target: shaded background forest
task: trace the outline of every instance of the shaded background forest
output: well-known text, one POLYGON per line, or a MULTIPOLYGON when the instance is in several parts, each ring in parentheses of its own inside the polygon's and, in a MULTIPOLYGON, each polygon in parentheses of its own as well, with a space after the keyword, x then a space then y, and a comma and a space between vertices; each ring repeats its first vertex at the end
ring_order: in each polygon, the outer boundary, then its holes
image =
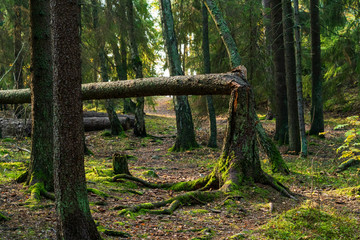
MULTIPOLYGON (((342 0, 332 1, 320 1, 320 15, 324 110, 342 113, 359 109, 358 105, 360 84, 359 79, 359 38, 359 1, 342 0)), ((131 65, 130 48, 127 30, 129 24, 125 16, 125 8, 121 2, 107 2, 82 1, 81 35, 82 41, 83 83, 100 81, 99 37, 104 43, 110 81, 136 77, 131 65), (94 5, 98 5, 98 27, 94 29, 94 5)), ((270 20, 264 17, 270 10, 263 7, 261 1, 230 1, 219 1, 219 5, 238 47, 243 63, 247 68, 250 81, 254 88, 257 103, 264 108, 275 108, 270 104, 274 95, 273 62, 270 46, 275 38, 266 35, 266 26, 270 26, 270 20)), ((0 89, 6 89, 28 87, 30 78, 29 29, 29 13, 27 1, 18 0, 14 1, 1 1, 0 6, 0 89)), ((134 0, 136 33, 140 57, 143 63, 144 77, 161 76, 167 68, 163 46, 157 1, 134 0)), ((178 0, 172 2, 179 52, 181 56, 183 70, 187 74, 203 73, 203 69, 201 44, 202 40, 202 5, 200 1, 190 1, 178 0)), ((310 17, 308 1, 300 1, 300 19, 302 39, 302 59, 303 89, 305 106, 309 107, 311 96, 311 62, 310 17)), ((224 46, 213 21, 209 21, 209 34, 211 62, 211 72, 229 72, 229 60, 224 46)), ((205 99, 192 99, 196 104, 198 113, 206 114, 205 99)), ((218 113, 227 109, 227 101, 221 101, 221 97, 217 97, 215 102, 218 113)))

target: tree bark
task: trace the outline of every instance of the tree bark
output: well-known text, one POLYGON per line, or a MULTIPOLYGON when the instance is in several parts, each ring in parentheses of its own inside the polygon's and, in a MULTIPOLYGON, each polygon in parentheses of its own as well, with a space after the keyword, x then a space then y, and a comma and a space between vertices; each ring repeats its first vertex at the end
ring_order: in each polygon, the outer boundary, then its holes
MULTIPOLYGON (((98 28, 99 22, 98 18, 98 14, 99 4, 97 0, 92 0, 93 16, 93 27, 96 34, 97 47, 99 48, 99 56, 101 73, 101 77, 103 82, 108 82, 109 80, 106 59, 105 43, 98 28)), ((111 134, 114 135, 119 135, 123 133, 123 130, 120 122, 115 111, 115 108, 113 100, 109 99, 107 99, 105 105, 106 111, 107 111, 111 126, 111 134)))
MULTIPOLYGON (((204 74, 209 74, 211 71, 210 57, 209 40, 208 19, 208 12, 206 7, 205 4, 202 4, 202 9, 203 31, 202 46, 203 54, 204 74)), ((209 138, 207 146, 209 147, 216 148, 217 146, 217 136, 216 115, 215 110, 213 102, 213 99, 211 95, 207 95, 206 98, 208 112, 210 124, 210 138, 209 138)))
POLYGON ((294 0, 295 18, 295 29, 296 51, 296 83, 297 93, 298 113, 299 123, 301 143, 301 156, 306 157, 307 155, 307 142, 305 129, 304 110, 303 102, 302 81, 302 72, 301 49, 301 38, 299 12, 299 4, 298 0, 294 0))
POLYGON ((32 77, 31 81, 32 109, 31 115, 32 121, 32 125, 31 158, 28 172, 27 184, 31 186, 37 183, 43 183, 46 191, 54 191, 53 164, 53 96, 52 92, 53 84, 52 72, 51 45, 50 10, 50 1, 30 0, 31 39, 31 61, 32 77))
MULTIPOLYGON (((174 107, 176 115, 177 135, 176 140, 174 146, 169 150, 174 151, 183 151, 189 149, 198 147, 195 137, 194 126, 190 107, 187 96, 176 96, 174 99, 174 107)), ((168 63, 171 76, 184 75, 184 74, 181 68, 181 62, 177 47, 177 42, 175 33, 174 28, 174 23, 171 8, 171 4, 170 0, 159 0, 160 5, 163 34, 164 37, 168 63)))
POLYGON ((282 0, 283 12, 283 26, 285 49, 285 65, 286 73, 287 95, 288 116, 289 136, 289 150, 294 152, 299 153, 301 149, 300 136, 299 122, 298 115, 297 97, 296 84, 296 62, 295 58, 294 37, 293 11, 291 3, 291 0, 282 0))
POLYGON ((79 29, 79 23, 80 9, 78 1, 50 0, 51 12, 52 45, 53 53, 54 107, 54 180, 57 212, 58 214, 58 224, 57 239, 77 239, 96 240, 101 239, 91 215, 88 201, 86 184, 85 180, 84 155, 81 91, 81 57, 79 29))
POLYGON ((317 135, 324 131, 323 105, 322 98, 322 86, 321 63, 321 52, 320 29, 319 4, 319 0, 310 0, 310 5, 311 27, 311 52, 312 60, 311 58, 312 66, 312 93, 311 116, 311 127, 309 133, 311 135, 317 135))
MULTIPOLYGON (((143 78, 143 68, 140 56, 138 51, 138 47, 137 42, 135 35, 135 21, 134 17, 133 4, 132 0, 127 0, 126 5, 128 21, 128 31, 131 50, 131 54, 132 66, 137 78, 143 78)), ((134 132, 135 136, 140 137, 146 137, 147 135, 146 133, 144 113, 144 97, 138 97, 137 99, 135 113, 135 121, 134 132)))
MULTIPOLYGON (((22 33, 22 0, 15 0, 14 5, 14 11, 15 15, 14 24, 14 56, 16 60, 14 64, 14 81, 16 88, 16 89, 20 89, 24 88, 23 73, 22 69, 23 65, 24 56, 23 52, 22 33)), ((23 110, 24 110, 22 105, 16 105, 14 106, 15 110, 15 115, 19 118, 21 118, 23 114, 23 110)))
MULTIPOLYGON (((240 66, 241 59, 239 54, 235 43, 232 37, 225 21, 222 16, 220 11, 216 4, 213 0, 203 0, 208 9, 215 23, 218 27, 219 32, 228 51, 229 58, 233 68, 236 72, 239 65, 241 70, 243 70, 242 74, 244 78, 247 78, 246 67, 244 70, 244 67, 240 66)), ((275 145, 266 133, 261 124, 259 120, 257 119, 258 124, 256 124, 257 134, 258 132, 258 138, 264 150, 269 157, 272 164, 278 166, 275 168, 272 170, 279 171, 284 173, 288 173, 289 171, 287 167, 275 145)), ((257 115, 254 116, 257 118, 257 115)))
POLYGON ((275 80, 275 103, 276 123, 275 140, 280 144, 288 144, 288 118, 286 86, 286 77, 285 68, 284 61, 285 63, 284 46, 282 12, 282 4, 281 0, 271 0, 271 14, 272 36, 273 43, 272 46, 272 50, 274 58, 275 80))

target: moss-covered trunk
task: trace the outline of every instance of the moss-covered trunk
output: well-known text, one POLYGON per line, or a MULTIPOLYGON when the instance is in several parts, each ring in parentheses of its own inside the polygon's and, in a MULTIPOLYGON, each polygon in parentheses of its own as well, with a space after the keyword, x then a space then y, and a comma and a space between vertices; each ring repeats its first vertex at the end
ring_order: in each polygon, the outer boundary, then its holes
POLYGON ((79 29, 79 23, 80 9, 77 1, 52 0, 50 3, 51 9, 52 48, 53 52, 54 108, 54 179, 56 202, 56 208, 58 215, 58 222, 57 239, 79 239, 96 240, 101 239, 91 215, 88 201, 85 177, 84 160, 83 137, 83 126, 81 92, 81 57, 79 29))
MULTIPOLYGON (((173 151, 181 151, 193 148, 198 147, 195 138, 195 134, 191 111, 187 96, 176 96, 174 99, 174 106, 176 115, 177 131, 177 135, 176 140, 174 146, 170 149, 173 151)), ((184 75, 183 71, 181 67, 181 62, 177 47, 177 41, 174 29, 174 22, 171 9, 171 4, 170 0, 159 0, 161 12, 161 17, 164 40, 165 40, 165 47, 167 55, 167 58, 171 76, 184 75)))
POLYGON ((31 154, 31 159, 28 172, 27 185, 34 185, 37 183, 43 183, 46 190, 53 191, 54 186, 53 181, 53 97, 52 90, 53 84, 52 71, 50 27, 50 5, 49 1, 34 0, 30 0, 31 39, 31 63, 32 75, 31 82, 32 110, 31 114, 32 118, 32 131, 31 154))
MULTIPOLYGON (((138 49, 137 40, 135 36, 135 21, 134 17, 133 4, 132 0, 127 0, 126 5, 128 21, 128 33, 130 42, 132 66, 135 72, 137 78, 143 78, 143 68, 142 63, 138 49)), ((146 137, 147 135, 146 133, 144 113, 144 97, 138 97, 137 99, 135 111, 135 121, 134 132, 135 136, 142 137, 146 137)))

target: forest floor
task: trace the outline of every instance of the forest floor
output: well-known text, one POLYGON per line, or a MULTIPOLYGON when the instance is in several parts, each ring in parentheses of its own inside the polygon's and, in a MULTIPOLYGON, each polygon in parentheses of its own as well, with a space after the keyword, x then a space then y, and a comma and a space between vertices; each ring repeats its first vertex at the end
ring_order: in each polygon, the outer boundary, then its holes
MULTIPOLYGON (((356 187, 360 185, 359 169, 353 168, 341 173, 336 173, 336 168, 342 161, 336 153, 336 149, 343 143, 345 129, 334 131, 334 126, 341 123, 340 119, 327 118, 325 138, 308 136, 310 156, 306 159, 286 153, 286 147, 279 148, 292 173, 288 176, 270 173, 267 157, 261 152, 261 161, 265 170, 278 179, 296 195, 297 200, 286 198, 268 186, 258 185, 246 186, 242 189, 240 197, 235 199, 220 199, 210 203, 191 206, 182 206, 171 215, 154 215, 146 213, 119 215, 119 211, 112 208, 121 205, 135 205, 141 203, 163 200, 180 193, 158 189, 149 189, 128 181, 114 183, 107 181, 112 173, 112 154, 123 153, 133 156, 129 160, 129 168, 132 175, 152 182, 167 183, 192 180, 208 174, 212 169, 221 153, 221 147, 214 149, 206 147, 209 127, 207 121, 196 121, 196 136, 201 148, 179 153, 167 152, 174 142, 176 133, 175 119, 169 97, 158 98, 157 112, 147 110, 146 123, 147 133, 158 138, 149 137, 141 139, 135 137, 130 129, 124 137, 108 137, 103 131, 86 133, 86 143, 94 155, 85 157, 86 173, 88 187, 100 190, 109 195, 103 197, 89 192, 89 199, 93 217, 100 226, 108 229, 125 232, 131 235, 130 239, 360 239, 360 231, 358 227, 360 216, 360 191, 356 187)), ((30 154, 22 149, 30 149, 30 139, 19 139, 5 138, 0 140, 0 212, 11 219, 7 221, 0 221, 0 239, 55 239, 56 229, 55 207, 53 202, 45 199, 36 205, 26 204, 30 194, 23 185, 14 183, 15 177, 25 170, 30 154)), ((226 118, 218 118, 218 146, 221 146, 226 126, 226 118)), ((275 121, 261 121, 268 132, 273 135, 275 121)), ((118 237, 112 237, 102 234, 103 239, 121 239, 118 237)))

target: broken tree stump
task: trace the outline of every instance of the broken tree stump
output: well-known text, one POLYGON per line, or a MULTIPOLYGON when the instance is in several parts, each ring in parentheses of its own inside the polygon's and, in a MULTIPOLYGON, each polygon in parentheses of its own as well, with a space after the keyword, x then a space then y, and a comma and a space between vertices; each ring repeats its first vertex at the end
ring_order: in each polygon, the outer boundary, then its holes
POLYGON ((127 155, 125 154, 116 153, 113 155, 112 162, 114 174, 122 174, 131 175, 128 168, 127 155))

